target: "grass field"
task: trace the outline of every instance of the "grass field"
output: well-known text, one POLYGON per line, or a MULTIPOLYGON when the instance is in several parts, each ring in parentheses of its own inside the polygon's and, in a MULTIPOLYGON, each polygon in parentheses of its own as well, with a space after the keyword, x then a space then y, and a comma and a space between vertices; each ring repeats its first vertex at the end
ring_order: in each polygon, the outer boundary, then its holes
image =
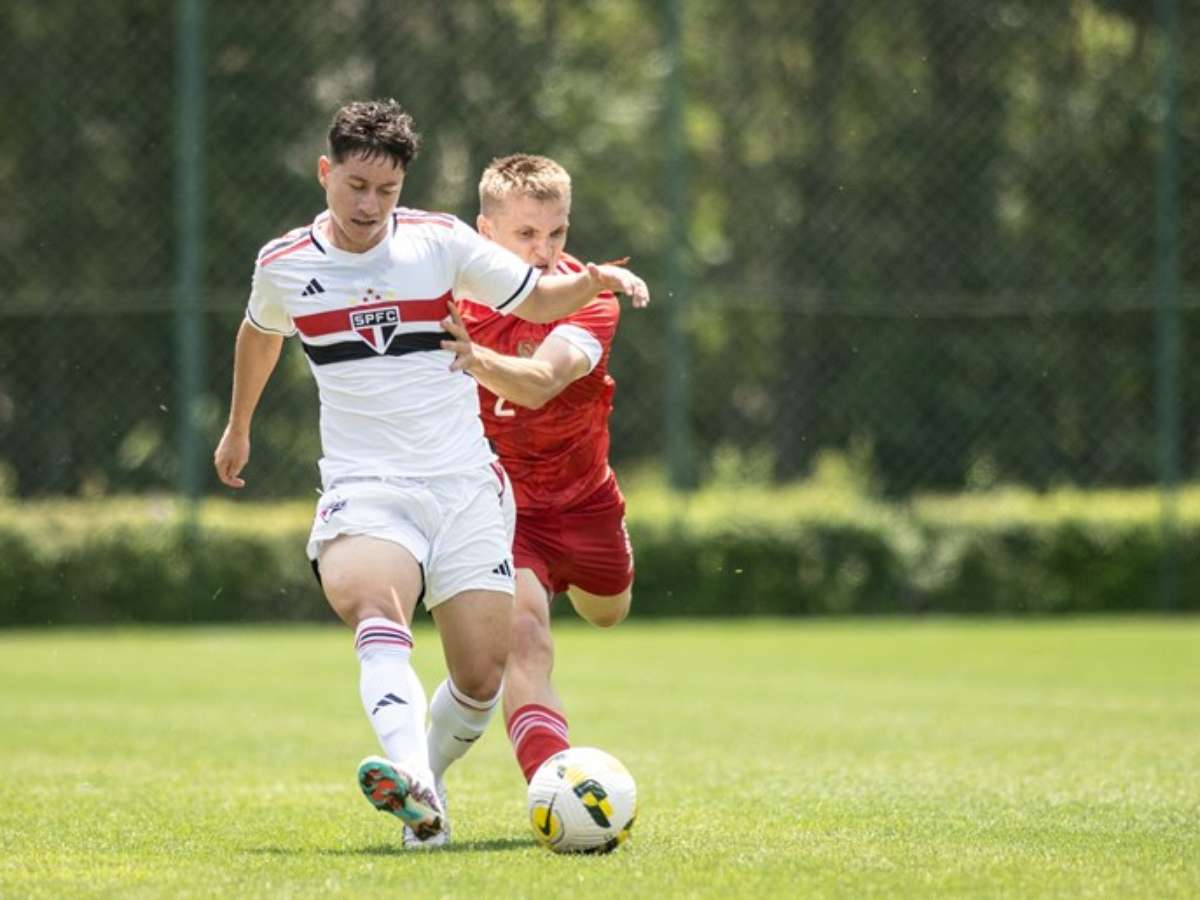
MULTIPOLYGON (((1128 619, 1030 623, 937 621, 630 623, 608 633, 558 625, 558 682, 568 706, 575 743, 603 746, 624 760, 639 780, 642 811, 630 843, 609 857, 555 857, 533 845, 524 817, 524 786, 498 722, 449 777, 455 844, 446 852, 405 853, 394 819, 373 812, 356 790, 354 766, 377 746, 358 703, 357 666, 348 632, 332 627, 0 633, 0 897, 91 895, 527 897, 594 896, 1035 896, 1183 897, 1200 895, 1200 621, 1128 619)), ((417 632, 417 663, 430 687, 442 671, 436 635, 417 632)))

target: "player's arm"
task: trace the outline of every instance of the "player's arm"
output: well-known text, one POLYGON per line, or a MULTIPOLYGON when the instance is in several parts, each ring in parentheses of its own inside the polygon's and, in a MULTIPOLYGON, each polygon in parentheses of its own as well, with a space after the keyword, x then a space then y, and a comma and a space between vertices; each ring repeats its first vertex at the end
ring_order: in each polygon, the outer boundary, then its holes
POLYGON ((246 483, 238 476, 249 460, 251 421, 265 386, 279 359, 284 338, 281 334, 267 333, 256 328, 247 320, 243 320, 236 339, 232 397, 228 423, 214 454, 214 464, 218 476, 224 484, 238 489, 246 483))
POLYGON ((465 371, 496 395, 522 407, 538 409, 557 396, 571 383, 591 371, 592 365, 586 354, 568 341, 552 336, 546 339, 530 359, 499 353, 472 341, 455 304, 450 303, 451 314, 441 325, 454 339, 442 342, 442 348, 454 352, 456 357, 451 369, 465 371))
POLYGON ((588 263, 581 272, 565 274, 542 274, 530 295, 512 311, 516 317, 535 323, 548 323, 564 318, 580 309, 598 294, 606 290, 629 296, 635 308, 645 307, 649 302, 648 288, 642 279, 621 265, 588 263))
POLYGON ((622 266, 623 261, 601 264, 589 263, 579 272, 546 274, 530 266, 506 248, 484 238, 460 221, 456 220, 446 239, 446 247, 456 276, 452 293, 455 299, 470 298, 503 313, 536 323, 549 323, 565 318, 582 308, 595 296, 607 290, 628 295, 635 307, 645 307, 649 302, 648 288, 642 279, 622 266))

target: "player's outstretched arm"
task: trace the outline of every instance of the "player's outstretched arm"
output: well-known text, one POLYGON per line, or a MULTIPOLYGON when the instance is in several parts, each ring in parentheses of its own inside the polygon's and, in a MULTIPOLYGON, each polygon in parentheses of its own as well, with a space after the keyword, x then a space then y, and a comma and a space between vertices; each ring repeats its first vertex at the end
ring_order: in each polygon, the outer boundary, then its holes
POLYGON ((502 354, 473 342, 461 317, 457 304, 449 302, 450 315, 440 323, 453 339, 442 341, 441 348, 456 353, 451 369, 455 371, 465 371, 496 395, 522 407, 537 409, 554 398, 573 381, 587 374, 591 367, 586 354, 565 340, 554 338, 545 340, 531 359, 502 354))
POLYGON ((513 311, 514 316, 536 323, 547 323, 563 318, 578 310, 598 294, 606 290, 629 296, 635 309, 645 307, 650 299, 646 283, 638 276, 621 265, 588 263, 584 271, 568 274, 543 274, 526 300, 513 311))
POLYGON ((265 386, 279 358, 284 337, 260 331, 244 320, 237 335, 235 354, 232 398, 228 423, 214 454, 213 461, 218 476, 223 483, 234 488, 244 487, 245 481, 239 477, 250 456, 250 430, 252 418, 265 386))

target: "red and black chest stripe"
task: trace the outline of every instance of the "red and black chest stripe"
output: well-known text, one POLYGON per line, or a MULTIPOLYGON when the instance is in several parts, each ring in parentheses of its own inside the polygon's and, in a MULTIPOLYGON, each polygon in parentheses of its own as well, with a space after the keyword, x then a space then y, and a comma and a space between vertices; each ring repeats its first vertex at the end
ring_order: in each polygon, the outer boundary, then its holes
POLYGON ((452 295, 448 292, 434 299, 388 300, 317 312, 295 317, 294 322, 301 336, 304 351, 315 365, 323 365, 382 356, 401 356, 416 352, 439 350, 441 342, 452 337, 440 329, 427 329, 399 331, 399 325, 417 323, 439 323, 448 313, 447 303, 452 295), (347 340, 326 343, 314 343, 312 339, 343 334, 347 340))

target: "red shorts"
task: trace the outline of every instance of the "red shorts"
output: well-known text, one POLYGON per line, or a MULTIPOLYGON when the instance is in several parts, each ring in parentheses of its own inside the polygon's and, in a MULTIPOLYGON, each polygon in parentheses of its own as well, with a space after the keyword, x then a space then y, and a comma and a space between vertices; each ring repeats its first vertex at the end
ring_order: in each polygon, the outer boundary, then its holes
POLYGON ((632 550, 624 520, 625 502, 614 476, 610 476, 596 491, 567 511, 533 510, 527 513, 518 508, 513 553, 515 568, 529 568, 554 596, 573 585, 596 596, 618 595, 632 584, 634 573, 632 550))

